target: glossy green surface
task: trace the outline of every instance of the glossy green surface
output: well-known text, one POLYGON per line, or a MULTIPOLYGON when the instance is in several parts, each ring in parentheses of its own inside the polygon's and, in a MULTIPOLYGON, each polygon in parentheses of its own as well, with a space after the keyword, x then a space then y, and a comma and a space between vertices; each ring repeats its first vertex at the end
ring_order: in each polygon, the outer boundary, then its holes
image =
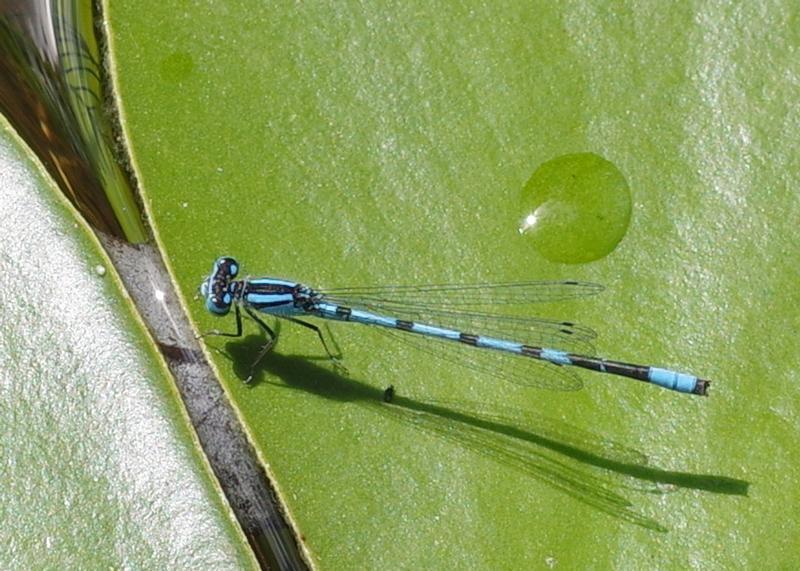
POLYGON ((525 310, 580 321, 601 331, 597 352, 610 358, 675 367, 715 381, 706 400, 586 372, 584 392, 564 394, 531 391, 445 366, 354 325, 333 328, 351 374, 346 379, 331 371, 313 333, 285 324, 280 345, 249 390, 240 384, 261 342, 252 326, 245 341, 209 340, 215 358, 313 557, 320 568, 734 568, 791 566, 798 556, 798 360, 794 335, 800 326, 797 133, 798 26, 792 3, 776 2, 771 9, 710 3, 668 11, 663 5, 513 2, 430 6, 423 2, 389 5, 208 3, 184 9, 145 1, 113 4, 109 13, 125 126, 157 231, 201 330, 234 325, 209 316, 192 296, 218 254, 236 255, 246 274, 276 275, 323 285, 577 278, 610 286, 598 299, 525 310), (569 266, 548 262, 518 233, 520 192, 538 166, 558 156, 592 152, 613 163, 628 181, 633 207, 627 234, 612 253, 593 263, 569 266), (379 403, 384 387, 397 387, 396 406, 379 403))
POLYGON ((92 569, 109 568, 172 569, 240 569, 254 566, 248 548, 200 454, 167 372, 120 289, 120 285, 94 238, 4 121, 0 118, 0 331, 0 547, 0 569, 92 569))

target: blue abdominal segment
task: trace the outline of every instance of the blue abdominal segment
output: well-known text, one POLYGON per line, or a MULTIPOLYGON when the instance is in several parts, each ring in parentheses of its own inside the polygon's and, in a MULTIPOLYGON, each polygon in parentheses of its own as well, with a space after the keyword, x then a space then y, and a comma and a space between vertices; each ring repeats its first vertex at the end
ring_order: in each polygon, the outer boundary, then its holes
POLYGON ((650 367, 648 377, 651 382, 665 388, 685 393, 693 393, 697 390, 698 378, 692 375, 655 367, 650 367))

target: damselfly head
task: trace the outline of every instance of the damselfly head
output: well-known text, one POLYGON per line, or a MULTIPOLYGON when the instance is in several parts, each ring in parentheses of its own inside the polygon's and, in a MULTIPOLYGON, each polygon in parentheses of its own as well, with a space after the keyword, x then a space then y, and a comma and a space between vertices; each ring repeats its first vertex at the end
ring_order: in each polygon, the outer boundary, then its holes
POLYGON ((207 310, 212 313, 218 315, 224 315, 228 313, 233 301, 233 297, 230 285, 231 280, 238 274, 239 268, 239 264, 234 258, 228 257, 220 257, 214 262, 211 272, 206 280, 200 285, 200 292, 205 300, 207 310))

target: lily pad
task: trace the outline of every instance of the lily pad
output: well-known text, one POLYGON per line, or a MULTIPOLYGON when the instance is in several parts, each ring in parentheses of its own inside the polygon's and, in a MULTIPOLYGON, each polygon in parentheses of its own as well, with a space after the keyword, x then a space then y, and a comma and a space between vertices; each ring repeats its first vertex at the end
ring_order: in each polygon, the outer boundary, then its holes
MULTIPOLYGON (((164 2, 109 5, 112 52, 124 126, 159 239, 187 300, 220 254, 237 256, 246 274, 291 278, 321 286, 501 281, 574 278, 608 285, 602 297, 515 310, 583 323, 600 331, 596 352, 610 358, 672 367, 712 379, 711 397, 703 399, 601 375, 582 374, 584 391, 564 394, 529 390, 449 365, 355 325, 339 324, 331 331, 344 352, 347 377, 329 364, 313 332, 285 323, 279 346, 257 371, 254 387, 241 384, 263 341, 252 323, 243 341, 208 340, 214 357, 313 560, 321 568, 549 568, 788 566, 797 558, 798 360, 792 333, 798 330, 797 126, 796 33, 792 4, 681 7, 513 2, 459 5, 318 3, 283 6, 233 1, 178 10, 164 2), (565 265, 545 259, 519 230, 525 185, 539 166, 564 155, 596 155, 623 176, 632 209, 606 254, 590 263, 565 265), (398 392, 392 405, 380 401, 389 384, 398 392)), ((202 302, 189 305, 200 330, 233 326, 204 313, 202 302)), ((581 224, 564 225, 564 232, 582 233, 581 224)))
POLYGON ((0 125, 0 275, 1 320, 0 331, 0 472, 3 486, 0 490, 0 567, 7 569, 44 568, 255 568, 253 558, 202 456, 170 378, 96 239, 2 118, 0 125))

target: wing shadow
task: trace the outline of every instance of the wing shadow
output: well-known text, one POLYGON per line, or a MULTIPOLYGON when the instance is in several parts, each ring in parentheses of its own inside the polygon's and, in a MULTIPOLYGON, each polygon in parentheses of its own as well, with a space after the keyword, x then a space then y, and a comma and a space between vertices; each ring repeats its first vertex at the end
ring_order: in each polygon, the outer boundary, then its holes
MULTIPOLYGON (((749 482, 727 476, 671 471, 649 465, 647 455, 607 438, 520 408, 506 407, 501 408, 465 401, 429 401, 398 395, 389 403, 383 402, 383 391, 362 381, 341 374, 332 369, 325 358, 273 353, 266 357, 256 370, 252 386, 265 382, 265 373, 280 378, 282 383, 266 382, 292 390, 301 390, 332 401, 356 403, 389 419, 409 424, 529 475, 591 506, 621 520, 659 532, 669 531, 657 521, 638 512, 626 492, 665 494, 681 488, 723 495, 748 496, 749 482)), ((226 350, 233 362, 235 373, 243 379, 249 375, 251 357, 258 352, 264 340, 259 336, 249 336, 241 340, 227 343, 226 350)))

